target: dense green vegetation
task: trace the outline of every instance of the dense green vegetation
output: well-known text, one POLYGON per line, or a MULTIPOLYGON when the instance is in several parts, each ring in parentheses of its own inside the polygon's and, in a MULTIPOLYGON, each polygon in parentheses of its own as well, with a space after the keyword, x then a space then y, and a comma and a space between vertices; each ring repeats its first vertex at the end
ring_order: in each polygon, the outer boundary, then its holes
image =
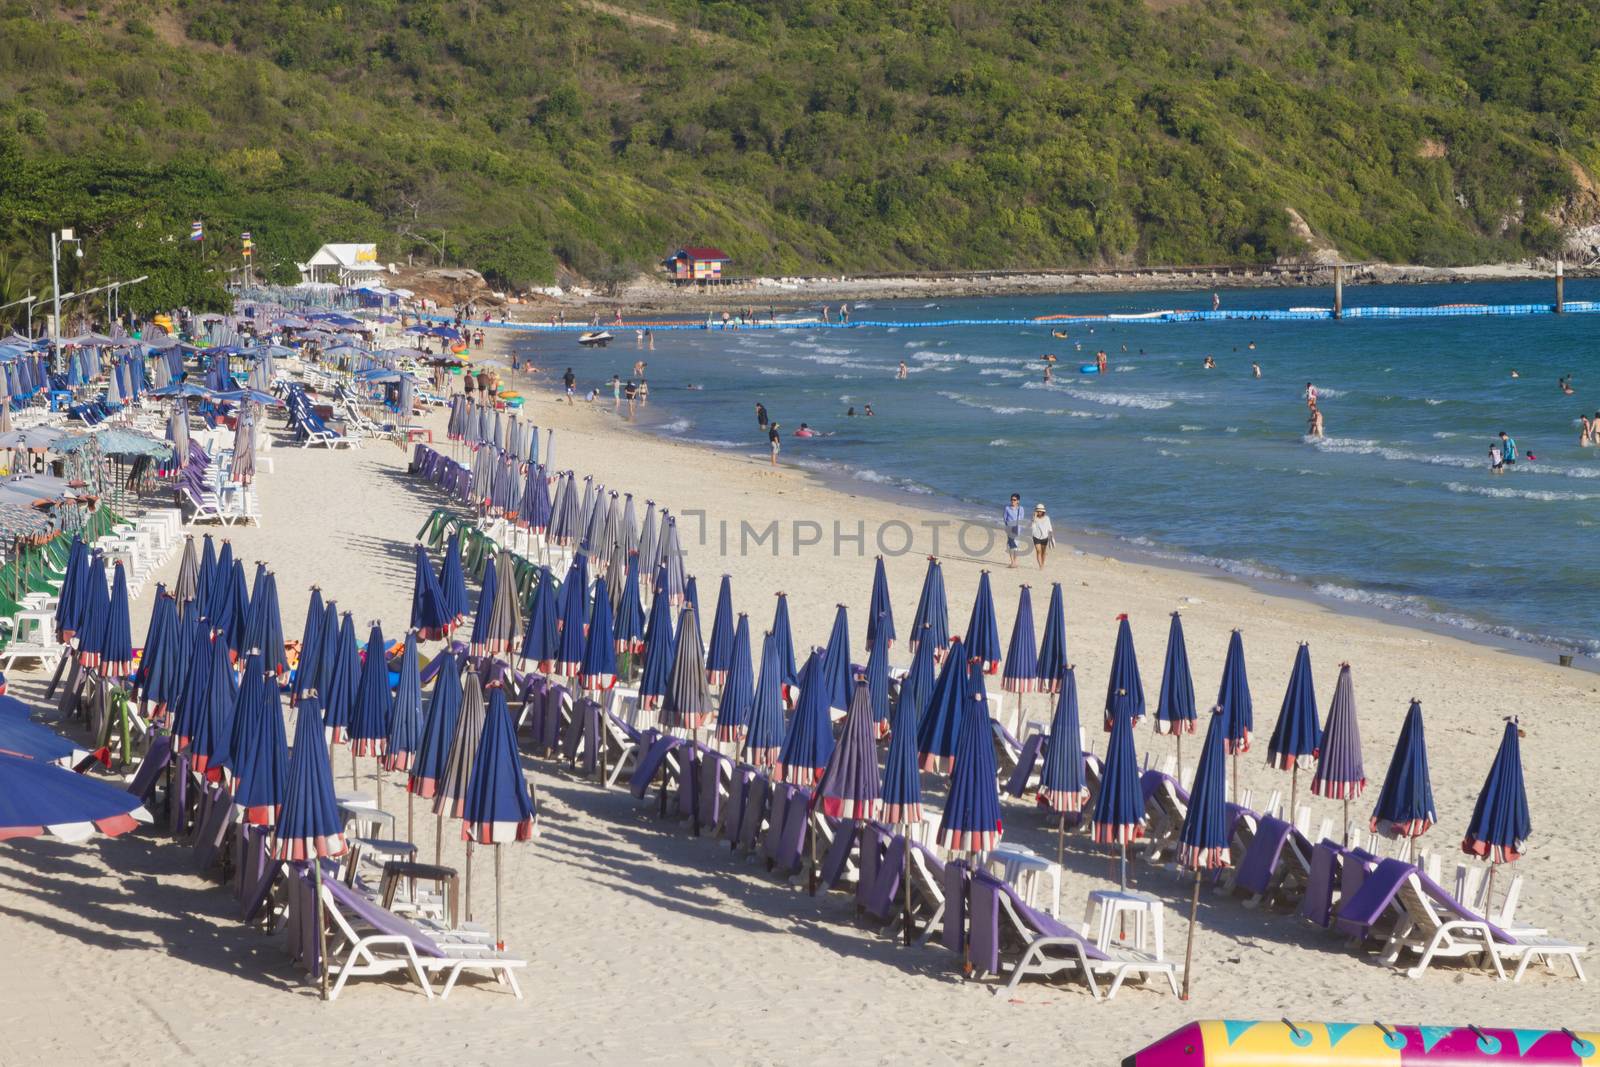
POLYGON ((556 0, 181 0, 175 3, 105 0, 78 7, 0 0, 0 304, 48 280, 48 227, 70 223, 88 239, 76 273, 154 272, 134 305, 218 302, 220 272, 238 265, 238 232, 254 232, 260 266, 282 278, 322 240, 379 239, 383 258, 468 263, 509 284, 550 280, 559 262, 600 281, 646 265, 681 242, 717 243, 734 255, 739 273, 1263 260, 1305 252, 1286 208, 1348 257, 1454 264, 1550 250, 1560 238, 1556 221, 1591 223, 1597 206, 1584 174, 1600 165, 1600 14, 1589 0, 556 0), (210 238, 203 253, 183 240, 191 219, 204 217, 210 238))

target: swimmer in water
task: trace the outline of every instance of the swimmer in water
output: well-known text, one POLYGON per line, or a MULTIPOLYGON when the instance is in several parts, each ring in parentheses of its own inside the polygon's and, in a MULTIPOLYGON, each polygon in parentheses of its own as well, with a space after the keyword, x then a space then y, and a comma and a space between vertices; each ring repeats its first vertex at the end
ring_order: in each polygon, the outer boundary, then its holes
POLYGON ((1564 395, 1573 395, 1575 391, 1571 384, 1572 374, 1570 373, 1558 381, 1558 387, 1564 395))
POLYGON ((807 423, 802 422, 799 428, 794 432, 793 436, 798 437, 803 437, 807 438, 817 436, 816 431, 810 428, 807 423))
POLYGON ((1262 376, 1261 368, 1259 363, 1254 362, 1251 364, 1253 377, 1259 380, 1262 376))
POLYGON ((1096 353, 1096 361, 1097 369, 1100 374, 1106 373, 1108 364, 1107 356, 1104 350, 1101 350, 1096 353))
POLYGON ((897 380, 905 380, 908 376, 908 368, 905 361, 901 360, 898 365, 897 376, 897 380))
POLYGON ((1044 367, 1043 376, 1044 383, 1048 384, 1053 382, 1053 366, 1048 364, 1044 367))
POLYGON ((1324 426, 1323 415, 1320 409, 1312 407, 1310 411, 1310 416, 1308 422, 1308 436, 1317 439, 1324 438, 1324 426))
POLYGON ((1256 344, 1252 341, 1248 343, 1248 349, 1252 351, 1256 349, 1256 344))
POLYGON ((864 405, 863 416, 867 417, 871 417, 875 414, 870 403, 864 405))
POLYGON ((1202 366, 1205 369, 1214 369, 1217 367, 1213 357, 1208 354, 1204 359, 1202 366))
POLYGON ((1520 378, 1519 372, 1513 367, 1510 372, 1510 377, 1514 379, 1520 378))

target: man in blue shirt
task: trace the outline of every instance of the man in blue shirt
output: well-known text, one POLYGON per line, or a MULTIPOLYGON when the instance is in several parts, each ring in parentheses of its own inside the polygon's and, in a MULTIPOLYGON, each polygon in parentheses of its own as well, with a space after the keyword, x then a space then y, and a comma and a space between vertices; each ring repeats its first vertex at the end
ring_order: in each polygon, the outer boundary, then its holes
POLYGON ((1507 466, 1513 466, 1517 461, 1518 456, 1516 442, 1505 431, 1501 431, 1499 435, 1502 451, 1502 462, 1507 466))
POLYGON ((1013 493, 1008 506, 1003 510, 1003 523, 1005 527, 1009 568, 1016 568, 1018 564, 1019 540, 1021 538, 1024 519, 1024 512, 1020 504, 1020 495, 1013 493))

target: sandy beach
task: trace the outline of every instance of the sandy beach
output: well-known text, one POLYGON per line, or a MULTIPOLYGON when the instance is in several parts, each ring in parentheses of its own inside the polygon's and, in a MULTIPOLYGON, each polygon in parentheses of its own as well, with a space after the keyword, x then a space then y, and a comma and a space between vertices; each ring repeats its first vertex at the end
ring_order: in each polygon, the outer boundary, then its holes
MULTIPOLYGON (((185 1063, 222 1057, 311 1063, 371 1056, 488 1063, 613 1061, 797 1063, 850 1056, 855 1062, 1043 1062, 1067 1048, 1080 1063, 1108 1064, 1191 1018, 1280 1018, 1583 1028, 1596 1020, 1592 987, 1533 968, 1519 986, 1448 964, 1417 981, 1356 954, 1298 917, 1250 910, 1223 894, 1202 894, 1192 1002, 1138 987, 1096 1004, 1080 985, 1026 983, 1014 1002, 991 995, 992 981, 961 981, 959 963, 939 947, 905 948, 854 921, 850 900, 783 883, 631 799, 525 759, 543 805, 537 841, 505 848, 505 926, 510 949, 529 958, 522 1002, 492 984, 465 984, 443 1004, 397 982, 354 981, 335 1004, 323 1005, 274 940, 240 925, 229 893, 191 871, 190 850, 151 830, 74 848, 47 840, 8 844, 0 874, 0 1062, 185 1063)), ((1409 700, 1422 700, 1440 821, 1423 843, 1443 853, 1448 882, 1463 829, 1508 715, 1519 715, 1533 826, 1518 918, 1577 942, 1600 941, 1591 863, 1600 841, 1586 782, 1600 678, 1481 645, 1263 593, 1222 577, 1120 562, 1061 545, 1044 569, 1006 570, 1003 545, 972 529, 961 542, 948 516, 829 487, 794 467, 770 468, 754 431, 748 457, 665 441, 627 426, 604 405, 570 407, 535 385, 523 416, 555 434, 556 463, 673 509, 708 612, 723 572, 757 634, 770 623, 774 591, 788 592, 798 646, 823 643, 837 602, 846 602, 859 646, 875 554, 884 551, 897 622, 906 631, 937 529, 954 630, 963 630, 981 569, 990 569, 1003 642, 1009 635, 1020 581, 1031 583, 1038 613, 1054 580, 1065 588, 1068 650, 1077 665, 1091 745, 1106 748, 1095 725, 1119 613, 1129 614, 1153 706, 1170 611, 1182 610, 1199 701, 1214 693, 1230 629, 1243 629, 1258 741, 1239 766, 1258 803, 1289 781, 1265 765, 1265 750, 1298 642, 1310 642, 1321 708, 1327 709, 1340 661, 1352 663, 1370 788, 1351 812, 1365 822, 1409 700)), ((277 573, 286 634, 298 638, 312 582, 363 623, 377 617, 396 635, 409 615, 413 537, 439 499, 406 473, 409 451, 373 442, 356 451, 273 449, 276 470, 259 478, 263 527, 223 530, 243 560, 266 559, 277 573)), ((1081 834, 1068 838, 1064 914, 1075 921, 1088 891, 1114 884, 1111 858, 1081 834)), ((1181 955, 1191 880, 1176 870, 1132 865, 1135 886, 1165 900, 1167 953, 1181 955)), ((1042 813, 1007 798, 1005 839, 1054 852, 1042 813)), ((479 854, 473 908, 482 919, 492 908, 489 856, 479 854)), ((1136 739, 1155 766, 1173 750, 1145 722, 1136 739)), ((46 679, 16 671, 10 692, 33 700, 46 679)), ((142 639, 155 582, 134 605, 135 641, 142 639)), ((399 775, 388 778, 385 804, 405 815, 399 775)), ((431 855, 434 823, 418 809, 418 844, 431 855)), ((446 826, 445 863, 462 863, 457 828, 446 826)), ((1337 820, 1338 804, 1309 796, 1303 780, 1300 801, 1337 820)), ((1030 696, 1026 716, 1048 722, 1048 698, 1030 696)), ((347 786, 351 759, 337 748, 333 769, 347 786)), ((890 663, 904 666, 910 651, 896 645, 890 663)))

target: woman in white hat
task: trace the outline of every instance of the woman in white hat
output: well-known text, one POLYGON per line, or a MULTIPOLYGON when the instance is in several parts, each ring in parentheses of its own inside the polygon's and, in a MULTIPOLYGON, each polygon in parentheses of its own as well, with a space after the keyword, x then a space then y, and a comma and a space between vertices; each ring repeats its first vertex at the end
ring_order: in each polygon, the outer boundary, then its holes
POLYGON ((1039 568, 1043 569, 1049 547, 1054 544, 1053 526, 1043 503, 1039 501, 1035 507, 1031 525, 1031 534, 1033 541, 1036 559, 1039 568))

